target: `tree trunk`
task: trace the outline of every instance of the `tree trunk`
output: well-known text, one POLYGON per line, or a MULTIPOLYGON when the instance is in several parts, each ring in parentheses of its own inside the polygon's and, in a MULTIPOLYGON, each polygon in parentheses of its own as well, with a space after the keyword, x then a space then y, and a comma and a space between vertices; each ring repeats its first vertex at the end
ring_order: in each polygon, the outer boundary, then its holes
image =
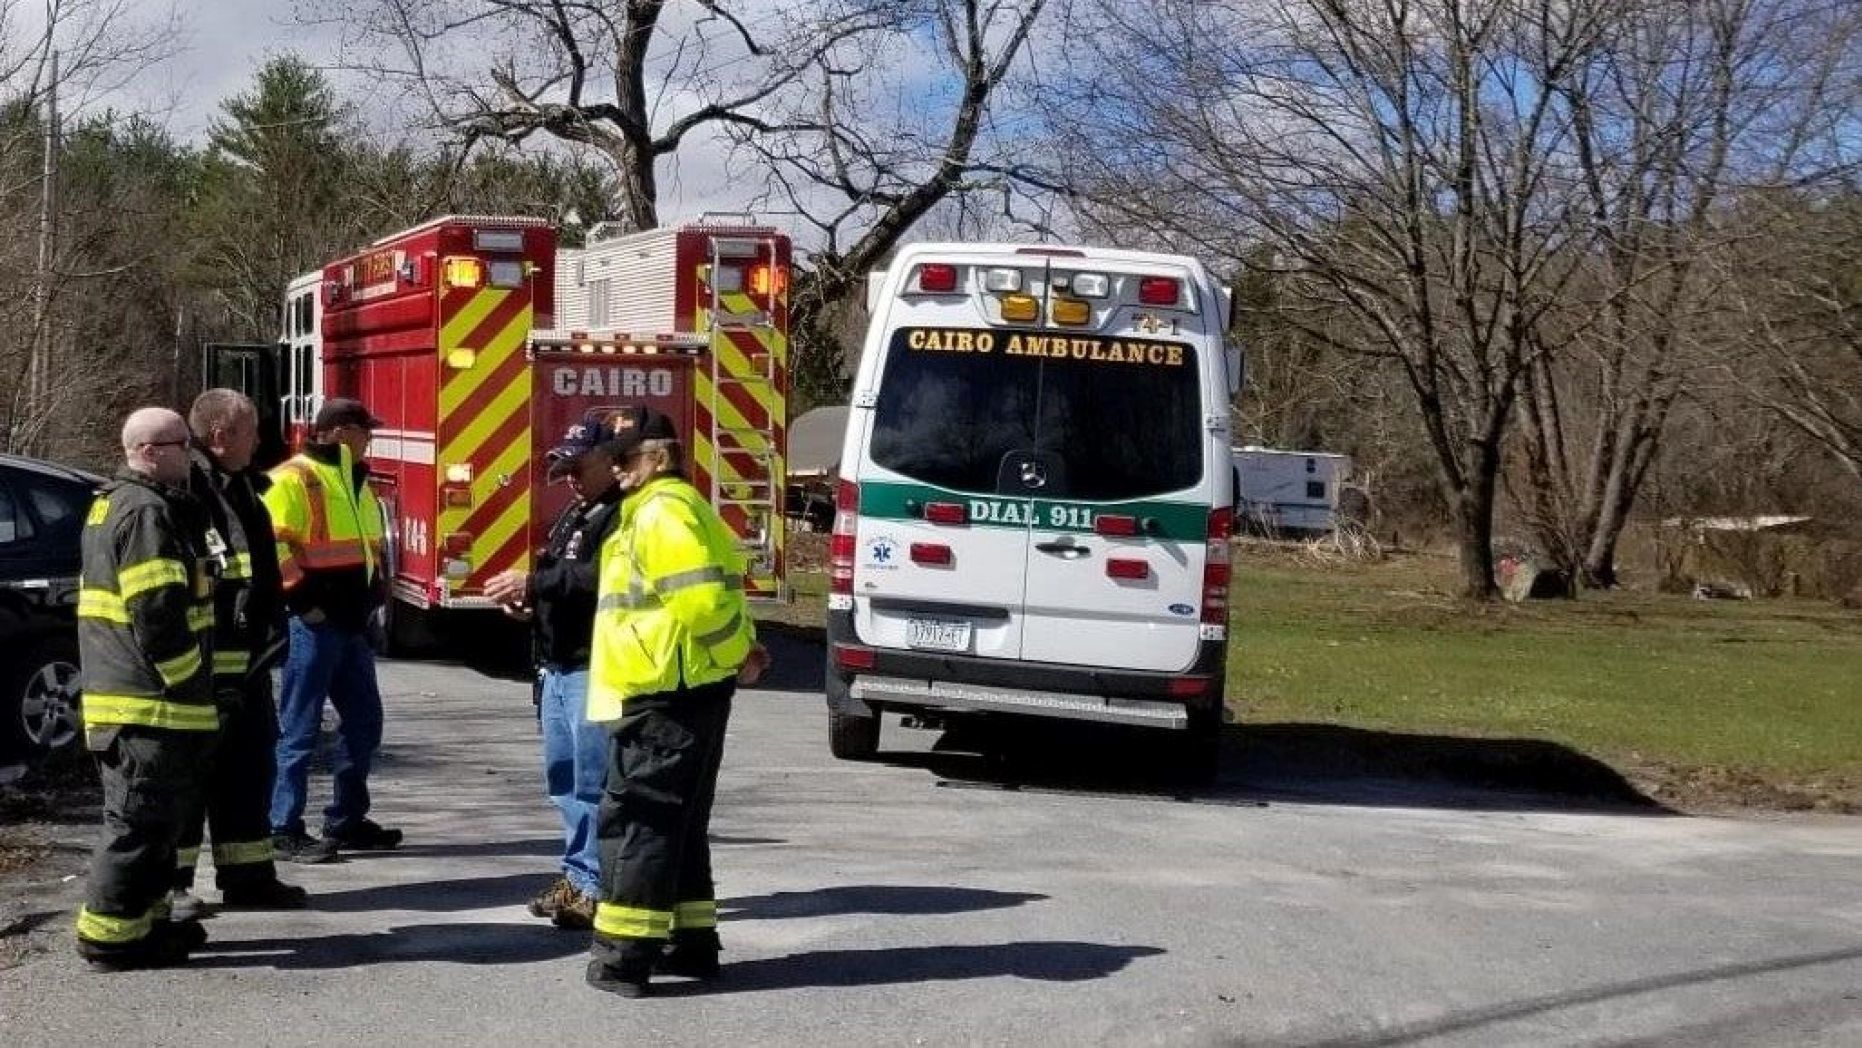
POLYGON ((1455 521, 1463 597, 1474 600, 1490 601, 1498 597, 1499 589, 1495 578, 1492 539, 1494 506, 1499 464, 1498 443, 1476 442, 1470 449, 1473 460, 1464 473, 1464 484, 1448 493, 1455 521))

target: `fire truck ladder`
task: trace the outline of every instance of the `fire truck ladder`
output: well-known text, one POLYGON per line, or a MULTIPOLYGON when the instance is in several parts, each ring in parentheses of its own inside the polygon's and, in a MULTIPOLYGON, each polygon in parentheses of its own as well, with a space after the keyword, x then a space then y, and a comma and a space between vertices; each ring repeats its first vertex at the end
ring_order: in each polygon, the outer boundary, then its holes
MULTIPOLYGON (((783 420, 770 418, 768 427, 729 426, 718 404, 713 405, 710 436, 719 466, 711 471, 712 501, 718 508, 739 507, 746 524, 737 535, 751 577, 773 578, 776 570, 776 528, 781 525, 783 511, 780 478, 776 476, 777 456, 773 429, 783 420), (724 474, 727 460, 737 475, 727 478, 724 474)), ((769 345, 776 330, 771 312, 735 313, 726 308, 716 277, 725 260, 768 259, 773 268, 777 255, 773 238, 713 238, 710 247, 712 342, 710 362, 714 396, 721 405, 726 388, 747 388, 759 402, 771 405, 780 362, 767 348, 745 353, 753 369, 747 373, 725 369, 721 342, 729 341, 732 334, 748 333, 754 336, 750 343, 762 347, 769 345)))

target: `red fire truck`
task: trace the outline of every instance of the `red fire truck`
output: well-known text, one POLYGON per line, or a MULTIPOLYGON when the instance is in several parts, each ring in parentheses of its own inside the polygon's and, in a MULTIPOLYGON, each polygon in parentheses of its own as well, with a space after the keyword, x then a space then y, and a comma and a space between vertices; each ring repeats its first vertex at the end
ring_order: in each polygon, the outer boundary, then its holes
POLYGON ((741 538, 748 563, 746 591, 762 599, 783 598, 782 468, 786 441, 788 240, 765 226, 701 224, 597 241, 587 249, 558 251, 554 231, 544 220, 503 216, 447 216, 393 235, 291 283, 283 337, 275 350, 225 346, 207 360, 208 382, 245 388, 294 445, 326 396, 356 397, 383 421, 369 451, 370 474, 389 519, 394 633, 408 635, 406 610, 489 608, 482 587, 497 572, 525 566, 569 492, 547 483, 545 453, 585 411, 645 402, 668 414, 682 430, 694 476, 741 538))

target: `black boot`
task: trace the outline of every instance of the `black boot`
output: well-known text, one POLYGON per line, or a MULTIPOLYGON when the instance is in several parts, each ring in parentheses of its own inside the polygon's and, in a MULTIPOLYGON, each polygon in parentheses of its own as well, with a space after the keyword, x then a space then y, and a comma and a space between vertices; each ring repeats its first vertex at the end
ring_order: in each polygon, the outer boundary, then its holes
POLYGON ((628 998, 641 998, 650 993, 650 977, 663 945, 657 940, 629 940, 621 950, 618 963, 610 964, 597 958, 590 961, 586 971, 586 980, 591 987, 628 998))
POLYGON ((657 964, 656 971, 665 974, 705 980, 714 979, 720 975, 720 940, 715 929, 698 930, 673 933, 670 947, 657 964))

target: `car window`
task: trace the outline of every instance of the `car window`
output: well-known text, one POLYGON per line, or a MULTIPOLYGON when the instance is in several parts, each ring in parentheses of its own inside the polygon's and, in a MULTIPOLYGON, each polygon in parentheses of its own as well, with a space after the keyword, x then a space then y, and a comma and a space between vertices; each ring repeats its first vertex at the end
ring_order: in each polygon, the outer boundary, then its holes
POLYGON ((885 365, 870 449, 875 463, 921 482, 970 493, 998 494, 1006 457, 1036 453, 1060 465, 1043 497, 1106 501, 1151 497, 1188 488, 1201 481, 1203 449, 1199 373, 1194 348, 1182 343, 977 330, 965 332, 906 328, 895 333, 885 365), (1025 353, 1030 338, 1065 341, 1069 348, 1064 356, 1025 353), (984 334, 990 336, 990 350, 979 351, 984 334))
POLYGON ((5 482, 0 481, 0 547, 29 539, 33 533, 30 522, 24 517, 16 500, 5 482))
POLYGON ((24 478, 21 483, 25 500, 29 502, 40 523, 50 535, 75 535, 79 533, 93 493, 87 486, 49 478, 24 478))

